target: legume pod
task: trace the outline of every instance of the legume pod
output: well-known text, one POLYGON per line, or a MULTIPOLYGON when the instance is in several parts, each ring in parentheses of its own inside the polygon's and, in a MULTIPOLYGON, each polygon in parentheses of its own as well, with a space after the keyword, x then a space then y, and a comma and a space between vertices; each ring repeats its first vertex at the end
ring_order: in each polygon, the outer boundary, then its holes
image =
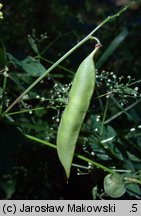
POLYGON ((83 122, 85 116, 90 103, 91 98, 95 87, 95 82, 96 76, 95 67, 94 63, 93 58, 95 54, 99 48, 99 46, 96 46, 89 56, 86 57, 80 65, 75 75, 69 94, 69 100, 67 105, 62 115, 62 116, 58 130, 57 139, 57 150, 59 158, 65 170, 67 177, 69 178, 74 153, 76 144, 80 130, 82 122, 83 122))

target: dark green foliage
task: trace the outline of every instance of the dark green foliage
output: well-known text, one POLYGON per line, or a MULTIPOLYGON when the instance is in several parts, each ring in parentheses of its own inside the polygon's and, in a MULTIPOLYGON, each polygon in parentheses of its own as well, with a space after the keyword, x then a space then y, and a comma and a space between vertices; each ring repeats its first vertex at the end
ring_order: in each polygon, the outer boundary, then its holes
MULTIPOLYGON (((4 19, 0 21, 0 139, 0 199, 100 199, 104 196, 105 199, 111 199, 104 194, 103 181, 107 173, 95 165, 74 157, 72 172, 69 183, 67 185, 65 175, 58 158, 56 151, 26 138, 25 133, 56 145, 56 138, 58 127, 62 112, 68 101, 68 93, 76 70, 81 61, 93 50, 95 44, 93 40, 86 43, 68 57, 62 64, 58 66, 15 105, 5 117, 3 115, 4 112, 14 100, 37 78, 42 74, 58 59, 96 27, 102 20, 118 11, 124 5, 118 6, 118 1, 78 0, 80 1, 56 0, 48 1, 44 0, 40 1, 27 0, 21 1, 12 1, 8 0, 3 2, 4 6, 2 10, 4 14, 4 19)), ((141 89, 140 91, 141 51, 139 48, 141 37, 141 6, 139 1, 135 1, 138 2, 118 18, 108 23, 98 30, 94 36, 98 37, 104 46, 96 57, 96 61, 98 70, 96 75, 96 88, 88 111, 80 132, 76 149, 76 153, 84 155, 87 158, 121 174, 124 178, 124 183, 126 187, 126 192, 120 199, 141 199, 141 191, 140 184, 133 184, 132 179, 141 181, 141 113, 141 89)))

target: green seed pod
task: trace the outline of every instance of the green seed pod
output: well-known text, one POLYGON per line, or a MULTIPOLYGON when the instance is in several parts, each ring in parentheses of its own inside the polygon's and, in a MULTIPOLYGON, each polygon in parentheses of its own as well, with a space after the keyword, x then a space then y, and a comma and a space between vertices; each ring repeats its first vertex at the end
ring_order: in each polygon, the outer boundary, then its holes
POLYGON ((59 158, 65 170, 68 179, 70 175, 70 171, 74 153, 76 144, 81 126, 88 108, 94 90, 95 84, 95 68, 93 60, 94 55, 99 48, 101 46, 96 46, 96 47, 92 53, 87 57, 86 57, 80 65, 75 75, 70 92, 69 93, 69 99, 68 104, 65 109, 62 115, 62 116, 58 130, 57 139, 57 150, 59 158))
POLYGON ((112 173, 114 174, 108 174, 104 179, 104 189, 106 194, 113 198, 117 198, 122 196, 126 191, 125 185, 124 182, 123 176, 121 176, 121 175, 117 173, 112 173))

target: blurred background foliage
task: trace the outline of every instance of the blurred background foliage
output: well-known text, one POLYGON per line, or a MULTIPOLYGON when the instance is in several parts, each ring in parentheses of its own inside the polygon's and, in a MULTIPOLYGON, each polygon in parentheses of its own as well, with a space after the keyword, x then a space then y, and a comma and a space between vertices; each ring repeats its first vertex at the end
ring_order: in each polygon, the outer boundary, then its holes
MULTIPOLYGON (((98 187, 98 194, 102 194, 104 172, 92 166, 88 174, 79 172, 74 166, 69 184, 66 184, 64 172, 61 166, 56 153, 53 150, 30 141, 23 136, 23 134, 29 134, 46 140, 52 143, 56 143, 56 133, 58 125, 58 119, 63 109, 64 105, 57 104, 58 94, 66 101, 69 84, 72 80, 75 72, 79 64, 90 52, 94 46, 93 40, 81 47, 70 56, 62 63, 62 67, 57 67, 24 98, 21 103, 17 104, 11 112, 15 112, 21 110, 27 110, 27 112, 15 115, 10 115, 0 120, 0 134, 1 138, 0 143, 0 186, 0 199, 92 199, 92 189, 96 184, 98 187), (28 111, 32 108, 41 109, 34 111, 28 111)), ((2 71, 6 65, 9 69, 6 87, 6 94, 3 94, 3 74, 0 75, 0 92, 2 96, 3 109, 5 110, 13 100, 50 66, 78 42, 89 33, 102 21, 108 16, 114 14, 130 1, 126 0, 76 0, 54 0, 48 1, 44 0, 40 1, 27 0, 21 1, 6 0, 2 1, 3 5, 4 18, 0 23, 0 67, 2 71)), ((137 103, 131 109, 103 126, 103 138, 116 137, 113 142, 109 144, 109 149, 105 151, 103 146, 99 146, 97 139, 98 135, 92 132, 102 124, 95 117, 103 114, 107 97, 97 100, 93 99, 86 120, 86 124, 84 124, 81 131, 82 141, 80 136, 77 149, 80 153, 84 153, 88 156, 92 157, 91 152, 96 152, 96 159, 99 163, 103 163, 107 166, 130 170, 134 173, 141 169, 140 130, 141 115, 140 100, 140 83, 135 83, 132 89, 128 89, 126 85, 129 81, 133 82, 141 79, 140 75, 141 67, 141 50, 139 47, 141 43, 141 1, 136 1, 136 4, 129 9, 117 19, 107 24, 96 32, 95 36, 99 38, 103 46, 97 57, 96 65, 99 72, 97 84, 98 88, 95 97, 104 94, 110 90, 106 84, 111 72, 118 77, 123 76, 123 82, 126 87, 124 90, 118 86, 118 95, 113 96, 113 100, 110 100, 106 118, 107 120, 132 104, 137 103), (103 82, 100 76, 105 70, 108 74, 103 82), (135 90, 136 86, 139 89, 136 94, 135 90), (125 94, 128 100, 123 100, 125 94), (125 107, 120 106, 123 102, 125 107)), ((137 185, 130 185, 128 192, 121 198, 126 199, 140 199, 141 195, 140 187, 137 185)), ((113 77, 112 84, 116 90, 117 81, 113 77)), ((79 159, 75 159, 76 164, 80 163, 79 159)), ((82 166, 86 166, 86 163, 81 162, 82 166)))

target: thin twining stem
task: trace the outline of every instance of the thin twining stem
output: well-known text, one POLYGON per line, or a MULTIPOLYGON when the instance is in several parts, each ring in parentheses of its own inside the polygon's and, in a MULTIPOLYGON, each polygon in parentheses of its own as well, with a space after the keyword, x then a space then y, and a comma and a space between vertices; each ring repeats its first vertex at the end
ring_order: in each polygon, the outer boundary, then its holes
POLYGON ((90 39, 93 34, 105 24, 110 21, 117 17, 121 16, 119 15, 121 14, 129 8, 134 2, 130 3, 132 4, 129 4, 123 8, 117 13, 111 16, 109 16, 103 21, 91 32, 83 39, 77 44, 72 48, 63 56, 57 61, 46 71, 30 85, 19 97, 18 96, 14 102, 13 100, 13 103, 4 111, 3 116, 11 110, 23 97, 25 95, 36 85, 50 72, 56 67, 65 59, 78 48, 90 39))
POLYGON ((139 101, 136 101, 132 104, 123 110, 119 112, 110 118, 105 121, 104 124, 104 125, 107 124, 115 119, 126 112, 131 109, 139 103, 141 102, 141 99, 137 100, 139 101))

